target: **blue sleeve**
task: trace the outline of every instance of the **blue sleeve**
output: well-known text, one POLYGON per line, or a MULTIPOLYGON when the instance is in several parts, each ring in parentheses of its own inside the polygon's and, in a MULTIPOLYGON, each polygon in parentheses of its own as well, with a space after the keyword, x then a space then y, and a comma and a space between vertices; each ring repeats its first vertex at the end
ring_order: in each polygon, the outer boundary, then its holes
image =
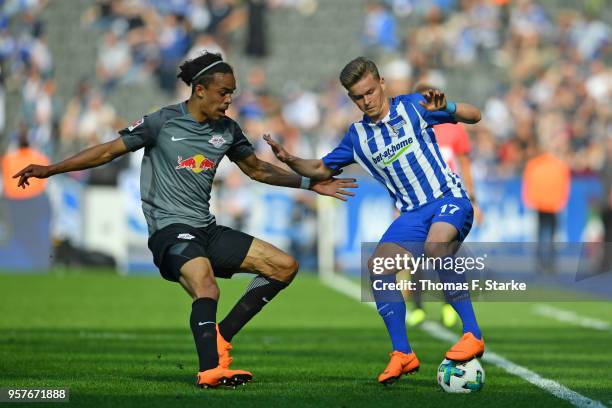
POLYGON ((421 106, 419 102, 426 102, 425 98, 421 94, 415 93, 411 94, 402 96, 403 99, 411 102, 418 112, 423 118, 430 127, 440 124, 447 123, 458 123, 453 115, 444 111, 429 111, 422 106, 421 106))
POLYGON ((352 127, 345 135, 342 139, 339 145, 331 152, 322 158, 322 160, 326 167, 335 170, 342 168, 356 162, 354 159, 353 144, 351 139, 352 127))

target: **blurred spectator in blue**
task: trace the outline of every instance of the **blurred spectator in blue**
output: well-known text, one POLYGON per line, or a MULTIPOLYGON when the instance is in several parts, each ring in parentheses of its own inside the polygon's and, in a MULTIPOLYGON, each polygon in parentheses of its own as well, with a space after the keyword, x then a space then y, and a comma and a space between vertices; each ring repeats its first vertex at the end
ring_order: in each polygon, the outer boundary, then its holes
POLYGON ((581 18, 574 26, 572 30, 571 37, 573 43, 582 59, 589 61, 594 59, 600 57, 606 46, 610 46, 610 39, 612 34, 609 25, 587 13, 584 19, 581 18))
POLYGON ((535 34, 542 35, 546 37, 553 35, 553 26, 549 17, 546 11, 543 7, 532 0, 518 0, 513 6, 510 16, 510 25, 511 29, 515 35, 524 36, 532 36, 535 34))
POLYGON ((196 33, 200 33, 205 32, 208 28, 212 20, 212 16, 208 8, 205 0, 194 0, 190 2, 187 17, 191 27, 196 33))
POLYGON ((386 2, 391 8, 396 16, 400 18, 404 18, 409 16, 414 10, 416 0, 386 0, 386 2))
POLYGON ((159 81, 161 88, 168 92, 174 91, 176 82, 176 68, 180 63, 191 45, 189 36, 185 27, 185 22, 183 17, 175 14, 168 14, 162 17, 159 35, 160 55, 158 71, 159 81))
POLYGON ((398 50, 400 44, 396 32, 397 30, 395 17, 386 5, 382 1, 370 0, 367 5, 365 16, 363 38, 363 42, 366 47, 375 47, 387 52, 392 52, 398 50))

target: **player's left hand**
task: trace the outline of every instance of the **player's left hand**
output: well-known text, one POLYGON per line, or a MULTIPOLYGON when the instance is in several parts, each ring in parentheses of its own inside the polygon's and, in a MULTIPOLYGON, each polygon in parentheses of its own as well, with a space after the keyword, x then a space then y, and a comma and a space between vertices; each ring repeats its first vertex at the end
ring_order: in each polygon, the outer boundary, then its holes
POLYGON ((428 90, 424 92, 423 91, 422 95, 426 100, 426 102, 420 101, 419 104, 429 111, 435 111, 444 110, 446 107, 446 100, 445 95, 442 91, 438 90, 428 90))
POLYGON ((344 189, 351 188, 357 188, 358 186, 355 178, 331 178, 326 180, 318 181, 313 180, 310 189, 322 195, 333 197, 343 201, 347 201, 347 197, 353 197, 355 194, 344 189))
POLYGON ((273 140, 269 134, 263 134, 263 138, 268 144, 271 148, 277 159, 285 164, 291 156, 279 143, 273 140))

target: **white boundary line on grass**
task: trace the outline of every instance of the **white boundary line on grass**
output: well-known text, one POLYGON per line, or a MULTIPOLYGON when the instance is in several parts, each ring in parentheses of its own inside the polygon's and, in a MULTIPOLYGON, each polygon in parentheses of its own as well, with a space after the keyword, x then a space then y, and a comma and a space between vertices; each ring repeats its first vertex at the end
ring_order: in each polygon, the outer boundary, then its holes
MULTIPOLYGON (((495 365, 513 375, 517 376, 530 383, 559 398, 567 401, 576 407, 603 408, 607 407, 602 403, 584 396, 564 386, 553 380, 545 378, 534 372, 507 359, 500 355, 490 351, 486 351, 483 360, 488 363, 495 365)), ((361 289, 359 285, 343 277, 336 276, 323 279, 323 282, 332 288, 356 300, 361 301, 361 289)), ((435 322, 427 321, 419 327, 436 339, 452 343, 456 342, 458 338, 456 334, 435 322)), ((376 307, 373 302, 363 303, 375 309, 376 307)))
POLYGON ((553 319, 562 322, 576 325, 587 328, 603 331, 611 331, 612 325, 608 322, 597 319, 579 315, 573 311, 561 309, 547 304, 535 304, 533 310, 534 314, 553 319))

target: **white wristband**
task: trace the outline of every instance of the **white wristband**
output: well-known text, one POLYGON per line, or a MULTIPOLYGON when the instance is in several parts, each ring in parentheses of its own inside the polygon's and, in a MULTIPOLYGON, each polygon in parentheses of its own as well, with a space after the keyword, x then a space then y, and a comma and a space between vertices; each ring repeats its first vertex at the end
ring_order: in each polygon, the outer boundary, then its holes
POLYGON ((302 175, 300 186, 299 188, 304 189, 309 189, 310 187, 311 179, 303 176, 302 175))

